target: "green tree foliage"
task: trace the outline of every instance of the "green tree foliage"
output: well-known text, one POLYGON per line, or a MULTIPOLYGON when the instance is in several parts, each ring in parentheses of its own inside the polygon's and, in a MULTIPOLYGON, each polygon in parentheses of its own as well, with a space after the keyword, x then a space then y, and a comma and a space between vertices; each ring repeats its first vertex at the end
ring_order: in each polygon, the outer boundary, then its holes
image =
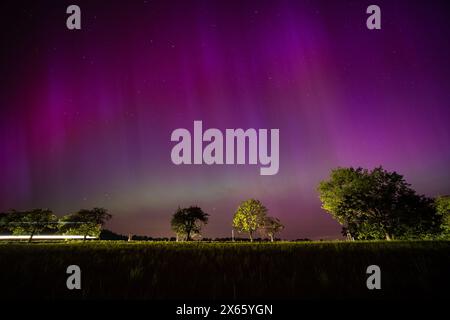
POLYGON ((437 213, 442 217, 442 232, 444 237, 449 238, 450 236, 450 196, 446 195, 448 196, 440 196, 435 199, 435 204, 437 213))
POLYGON ((354 235, 361 224, 360 217, 363 213, 359 207, 365 202, 363 198, 367 193, 369 189, 368 176, 368 171, 360 168, 356 169, 350 168, 340 168, 332 170, 329 180, 323 181, 319 184, 319 191, 323 209, 330 213, 340 224, 344 226, 344 231, 354 235))
POLYGON ((339 168, 332 170, 329 180, 322 181, 319 185, 318 189, 322 203, 322 208, 331 214, 338 222, 344 226, 343 231, 358 239, 365 239, 422 238, 431 236, 437 233, 440 225, 440 219, 434 210, 432 200, 417 194, 404 179, 403 177, 395 172, 389 172, 380 167, 370 170, 359 168, 339 168))
POLYGON ((263 223, 261 228, 262 232, 268 236, 270 239, 273 243, 275 234, 280 232, 284 229, 284 225, 282 224, 278 218, 268 216, 263 219, 263 223))
POLYGON ((233 227, 237 229, 240 232, 245 232, 249 234, 250 241, 253 241, 253 233, 263 226, 267 211, 266 207, 258 200, 253 199, 249 199, 249 200, 242 202, 235 213, 233 220, 233 227))
POLYGON ((83 235, 85 241, 88 236, 99 237, 103 226, 109 219, 111 219, 112 215, 108 213, 106 209, 102 208, 94 208, 90 210, 83 209, 75 213, 64 216, 60 221, 59 231, 64 234, 69 235, 83 235))
POLYGON ((2 232, 8 232, 17 235, 30 235, 29 242, 31 242, 34 235, 50 231, 56 228, 57 222, 57 217, 48 209, 33 209, 26 211, 21 211, 11 210, 0 215, 0 227, 2 232))
POLYGON ((177 235, 178 239, 184 239, 190 241, 193 236, 200 234, 201 229, 204 225, 208 223, 208 219, 209 215, 203 211, 200 207, 196 206, 191 206, 187 208, 178 208, 176 212, 172 215, 171 224, 172 229, 177 235))

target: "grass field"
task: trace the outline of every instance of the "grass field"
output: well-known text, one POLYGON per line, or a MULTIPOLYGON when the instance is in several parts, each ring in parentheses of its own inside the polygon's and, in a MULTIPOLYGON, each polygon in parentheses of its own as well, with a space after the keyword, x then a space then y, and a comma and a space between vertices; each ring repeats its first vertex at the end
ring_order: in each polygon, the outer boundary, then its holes
POLYGON ((81 299, 120 299, 124 298, 141 299, 302 299, 337 298, 445 298, 450 285, 450 241, 384 242, 306 242, 252 243, 194 243, 87 241, 89 242, 45 243, 0 243, 0 298, 81 299), (82 290, 71 290, 66 289, 66 267, 73 264, 80 266, 82 274, 82 290), (366 286, 366 267, 373 264, 381 268, 381 290, 368 290, 366 286))

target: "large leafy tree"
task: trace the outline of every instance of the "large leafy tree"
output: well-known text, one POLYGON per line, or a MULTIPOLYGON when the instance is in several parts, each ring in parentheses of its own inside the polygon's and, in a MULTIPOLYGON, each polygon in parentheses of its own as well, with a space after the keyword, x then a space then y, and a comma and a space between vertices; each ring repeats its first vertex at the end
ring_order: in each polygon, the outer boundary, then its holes
POLYGON ((249 199, 249 200, 242 202, 235 213, 233 220, 233 227, 237 229, 240 232, 245 232, 249 234, 250 241, 253 241, 253 233, 263 226, 265 217, 266 217, 267 209, 259 200, 249 199))
POLYGON ((78 212, 67 215, 62 218, 61 217, 59 229, 63 234, 72 235, 84 235, 84 242, 88 236, 99 237, 103 226, 112 216, 106 209, 102 208, 94 208, 89 210, 85 209, 79 210, 78 212))
POLYGON ((284 226, 278 218, 268 216, 263 219, 263 224, 261 229, 265 235, 266 234, 270 239, 272 243, 274 240, 275 234, 281 232, 284 228, 284 226))
POLYGON ((344 231, 354 237, 360 239, 377 239, 384 238, 388 240, 395 238, 414 238, 423 237, 436 233, 440 225, 439 218, 435 213, 431 199, 417 194, 404 179, 401 175, 395 172, 389 172, 380 167, 370 170, 359 168, 339 168, 332 170, 329 180, 322 181, 318 188, 323 209, 330 213, 336 220, 344 226, 344 231))
POLYGON ((56 228, 57 218, 50 209, 34 209, 26 211, 19 211, 13 210, 0 214, 0 227, 4 233, 6 231, 16 235, 28 235, 30 236, 28 241, 31 242, 34 235, 44 232, 48 232, 56 228))
POLYGON ((209 215, 203 211, 200 207, 196 206, 191 206, 187 208, 178 208, 176 212, 172 215, 171 224, 172 230, 179 236, 184 237, 187 241, 191 240, 193 235, 200 234, 201 229, 204 225, 208 223, 208 219, 209 215))
POLYGON ((356 169, 352 168, 337 168, 332 171, 328 180, 320 182, 318 189, 323 209, 330 213, 340 224, 344 226, 344 231, 355 237, 356 233, 361 223, 361 218, 364 214, 363 204, 367 202, 364 198, 370 189, 368 178, 368 171, 361 168, 356 169))

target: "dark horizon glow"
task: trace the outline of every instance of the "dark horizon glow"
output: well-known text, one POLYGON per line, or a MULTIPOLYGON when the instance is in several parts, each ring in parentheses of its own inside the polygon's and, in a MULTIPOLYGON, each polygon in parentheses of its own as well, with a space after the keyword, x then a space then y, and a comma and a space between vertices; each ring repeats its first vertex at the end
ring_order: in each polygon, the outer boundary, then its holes
POLYGON ((65 28, 65 9, 70 3, 1 3, 1 12, 8 15, 1 23, 2 31, 0 118, 0 210, 46 207, 61 215, 83 208, 105 207, 114 215, 107 227, 118 233, 143 234, 156 237, 171 236, 169 220, 178 206, 198 205, 210 214, 210 222, 204 231, 204 237, 230 237, 232 215, 241 201, 256 197, 286 225, 282 238, 340 238, 340 226, 321 209, 316 187, 337 166, 383 167, 402 173, 418 192, 430 196, 450 193, 450 79, 448 6, 442 1, 377 1, 382 11, 382 30, 370 31, 365 27, 367 1, 275 1, 76 1, 82 11, 82 31, 70 31, 65 28), (194 120, 202 120, 205 128, 280 128, 280 170, 276 176, 259 176, 259 166, 174 166, 170 158, 172 131, 178 127, 192 130, 194 120))

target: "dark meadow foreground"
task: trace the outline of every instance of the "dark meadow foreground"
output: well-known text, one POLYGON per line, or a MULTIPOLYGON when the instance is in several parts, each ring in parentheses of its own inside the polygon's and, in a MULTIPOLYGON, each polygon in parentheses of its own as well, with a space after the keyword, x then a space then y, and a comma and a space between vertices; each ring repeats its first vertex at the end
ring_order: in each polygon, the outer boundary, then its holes
POLYGON ((340 299, 344 298, 371 299, 448 298, 448 290, 450 283, 450 241, 334 242, 224 243, 126 242, 103 241, 90 241, 86 242, 40 243, 0 243, 0 280, 2 287, 0 297, 10 299, 204 299, 340 299), (68 290, 66 286, 67 275, 66 270, 69 265, 78 265, 81 269, 81 290, 68 290), (381 270, 381 290, 368 290, 366 284, 367 277, 366 270, 369 265, 378 265, 381 270))

